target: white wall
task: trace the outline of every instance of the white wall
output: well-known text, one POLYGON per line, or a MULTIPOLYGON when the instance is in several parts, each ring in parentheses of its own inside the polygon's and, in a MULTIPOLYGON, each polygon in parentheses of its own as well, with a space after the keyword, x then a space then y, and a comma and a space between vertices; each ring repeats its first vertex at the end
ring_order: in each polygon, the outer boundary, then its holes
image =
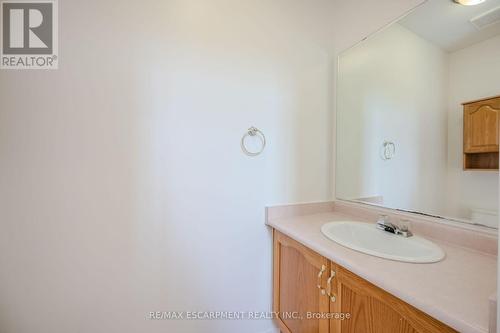
POLYGON ((448 139, 449 143, 448 158, 448 194, 448 212, 454 216, 470 216, 470 209, 474 208, 494 211, 498 210, 498 172, 463 171, 463 108, 461 103, 486 97, 500 95, 500 36, 493 38, 450 54, 450 88, 448 122, 448 139))
POLYGON ((145 321, 148 311, 198 310, 269 311, 271 300, 271 237, 264 224, 264 206, 273 203, 322 200, 331 198, 331 133, 332 77, 335 49, 342 49, 417 4, 416 0, 395 1, 264 0, 252 1, 212 0, 82 1, 60 0, 60 69, 56 71, 0 71, 0 329, 1 333, 52 332, 263 332, 273 327, 270 321, 145 321), (252 159, 241 154, 238 139, 251 124, 263 129, 270 143, 262 156, 252 159))
POLYGON ((448 56, 444 51, 396 23, 370 39, 341 54, 339 76, 337 129, 338 147, 337 193, 339 197, 352 199, 377 196, 382 196, 386 206, 440 214, 444 209, 444 193, 446 189, 446 121, 448 76, 448 56), (385 161, 380 158, 382 143, 387 140, 396 144, 396 154, 392 160, 385 161))

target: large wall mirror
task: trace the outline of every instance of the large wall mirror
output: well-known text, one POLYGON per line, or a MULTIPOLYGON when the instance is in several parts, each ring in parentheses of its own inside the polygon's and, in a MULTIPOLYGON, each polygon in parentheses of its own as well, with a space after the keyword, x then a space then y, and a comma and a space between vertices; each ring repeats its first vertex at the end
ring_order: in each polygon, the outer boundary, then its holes
POLYGON ((336 154, 336 198, 448 218, 466 223, 498 228, 498 145, 500 110, 500 0, 487 0, 475 6, 460 5, 451 0, 429 0, 398 21, 342 53, 339 57, 336 154))

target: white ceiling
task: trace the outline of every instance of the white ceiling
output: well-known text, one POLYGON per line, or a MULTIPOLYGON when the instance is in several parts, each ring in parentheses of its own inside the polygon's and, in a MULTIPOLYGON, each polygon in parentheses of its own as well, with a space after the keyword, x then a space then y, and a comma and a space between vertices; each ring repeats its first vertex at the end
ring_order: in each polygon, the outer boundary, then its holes
POLYGON ((487 0, 483 3, 475 6, 467 6, 459 5, 450 0, 431 0, 420 6, 407 16, 398 22, 403 26, 444 49, 450 52, 456 51, 500 34, 500 23, 495 23, 480 30, 476 28, 470 23, 470 19, 474 18, 494 8, 500 7, 500 0, 487 0))

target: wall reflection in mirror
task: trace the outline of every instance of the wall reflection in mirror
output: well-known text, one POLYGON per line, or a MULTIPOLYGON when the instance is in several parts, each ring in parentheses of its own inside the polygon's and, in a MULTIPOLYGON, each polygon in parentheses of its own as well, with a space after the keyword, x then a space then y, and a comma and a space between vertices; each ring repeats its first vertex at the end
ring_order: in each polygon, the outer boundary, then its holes
POLYGON ((337 122, 336 194, 338 199, 355 200, 387 207, 423 213, 496 228, 498 224, 498 135, 500 104, 500 15, 500 0, 488 0, 476 6, 462 6, 450 0, 429 0, 402 19, 342 53, 339 59, 337 122))

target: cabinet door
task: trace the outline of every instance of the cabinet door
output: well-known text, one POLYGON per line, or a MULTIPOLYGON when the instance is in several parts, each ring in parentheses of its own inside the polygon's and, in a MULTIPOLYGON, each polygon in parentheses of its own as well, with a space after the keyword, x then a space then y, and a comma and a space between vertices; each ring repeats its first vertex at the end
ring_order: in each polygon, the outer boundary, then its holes
POLYGON ((329 312, 329 300, 325 291, 329 270, 329 261, 311 250, 275 230, 274 234, 274 282, 273 311, 278 313, 277 321, 283 333, 329 333, 329 319, 313 318, 308 319, 308 313, 319 314, 329 312))
POLYGON ((499 152, 499 124, 500 102, 500 98, 486 100, 464 105, 464 153, 474 153, 499 152))
POLYGON ((334 310, 350 314, 350 318, 342 321, 331 321, 331 333, 356 333, 360 332, 369 333, 408 333, 425 332, 434 333, 457 332, 433 318, 375 286, 352 273, 338 266, 336 275, 337 279, 337 304, 334 310))

